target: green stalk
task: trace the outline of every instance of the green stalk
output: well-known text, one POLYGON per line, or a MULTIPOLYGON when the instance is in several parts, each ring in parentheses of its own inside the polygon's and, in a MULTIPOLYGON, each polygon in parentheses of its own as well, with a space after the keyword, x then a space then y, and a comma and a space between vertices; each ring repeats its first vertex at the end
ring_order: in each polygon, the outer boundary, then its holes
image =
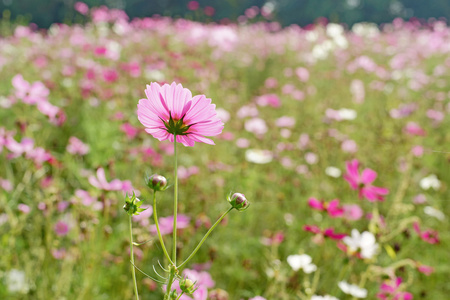
POLYGON ((189 256, 181 265, 177 267, 177 269, 181 269, 197 252, 209 235, 222 220, 233 208, 234 207, 230 207, 215 223, 208 231, 204 236, 192 253, 189 256))
POLYGON ((160 230, 157 213, 156 200, 156 192, 154 192, 153 201, 153 210, 154 220, 156 227, 160 243, 164 253, 169 262, 169 263, 173 265, 173 263, 166 249, 160 230))
POLYGON ((133 244, 132 224, 132 217, 130 214, 129 219, 130 237, 130 256, 132 264, 131 269, 132 267, 132 274, 133 278, 134 288, 136 299, 136 300, 140 300, 139 299, 137 284, 135 270, 134 263, 133 244))
POLYGON ((173 226, 173 242, 172 257, 172 261, 174 265, 176 265, 176 261, 177 239, 177 219, 178 197, 178 184, 177 163, 177 149, 176 134, 174 134, 174 158, 175 156, 174 163, 174 175, 175 179, 174 192, 174 205, 173 226))

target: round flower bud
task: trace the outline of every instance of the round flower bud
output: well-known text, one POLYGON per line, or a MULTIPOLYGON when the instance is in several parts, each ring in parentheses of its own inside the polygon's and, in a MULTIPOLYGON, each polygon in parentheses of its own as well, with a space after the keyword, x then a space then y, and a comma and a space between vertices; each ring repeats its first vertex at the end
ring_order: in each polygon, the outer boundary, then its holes
POLYGON ((163 191, 167 189, 168 187, 167 183, 167 179, 163 176, 161 175, 155 174, 151 176, 150 176, 147 181, 147 186, 155 191, 163 191))
POLYGON ((187 278, 184 279, 179 282, 180 287, 181 291, 189 295, 193 293, 195 290, 195 283, 191 280, 187 278))
POLYGON ((240 211, 246 210, 249 206, 250 204, 244 195, 240 193, 235 193, 230 197, 228 199, 229 203, 233 206, 232 207, 240 211))

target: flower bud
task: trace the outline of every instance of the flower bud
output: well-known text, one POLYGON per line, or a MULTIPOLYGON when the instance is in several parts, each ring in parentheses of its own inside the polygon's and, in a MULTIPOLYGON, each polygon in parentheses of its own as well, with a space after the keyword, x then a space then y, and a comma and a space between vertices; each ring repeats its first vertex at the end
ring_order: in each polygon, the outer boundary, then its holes
POLYGON ((139 215, 139 213, 147 209, 141 208, 139 207, 144 203, 138 199, 133 192, 133 193, 132 197, 126 197, 124 206, 123 207, 123 208, 130 216, 135 215, 139 215))
POLYGON ((163 176, 161 175, 155 174, 151 176, 146 180, 147 187, 148 186, 151 190, 152 188, 155 192, 158 191, 163 191, 167 189, 168 187, 167 183, 167 179, 163 176))
POLYGON ((244 195, 240 193, 235 193, 230 197, 228 197, 228 200, 232 207, 238 210, 238 211, 242 211, 246 210, 249 206, 250 204, 244 195))
POLYGON ((184 279, 179 282, 180 287, 181 291, 182 291, 187 294, 190 295, 196 290, 195 287, 195 283, 191 280, 187 278, 184 279))

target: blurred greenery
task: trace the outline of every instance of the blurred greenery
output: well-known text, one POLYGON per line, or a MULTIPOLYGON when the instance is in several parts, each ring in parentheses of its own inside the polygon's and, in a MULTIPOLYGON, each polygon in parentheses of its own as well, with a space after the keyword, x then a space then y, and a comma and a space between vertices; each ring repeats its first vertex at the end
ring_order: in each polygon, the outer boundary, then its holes
MULTIPOLYGON (((313 23, 320 17, 325 17, 333 22, 344 23, 350 25, 359 22, 373 22, 379 24, 389 22, 398 17, 406 19, 413 17, 426 19, 431 18, 450 18, 450 2, 446 0, 423 1, 419 0, 345 0, 341 1, 329 0, 232 0, 199 0, 200 8, 197 12, 188 10, 187 5, 190 0, 86 0, 85 3, 92 7, 97 7, 103 5, 113 8, 124 9, 131 18, 149 16, 156 14, 174 17, 181 17, 203 21, 220 21, 226 19, 234 21, 240 16, 244 14, 246 9, 252 6, 263 7, 264 5, 273 6, 274 10, 272 19, 279 22, 283 25, 298 24, 302 26, 313 23), (206 16, 201 10, 208 5, 215 9, 215 14, 211 17, 206 16)), ((9 10, 13 21, 25 17, 42 28, 46 28, 55 23, 65 23, 82 22, 84 18, 73 9, 75 0, 23 0, 19 1, 3 0, 0 3, 0 11, 9 10)))

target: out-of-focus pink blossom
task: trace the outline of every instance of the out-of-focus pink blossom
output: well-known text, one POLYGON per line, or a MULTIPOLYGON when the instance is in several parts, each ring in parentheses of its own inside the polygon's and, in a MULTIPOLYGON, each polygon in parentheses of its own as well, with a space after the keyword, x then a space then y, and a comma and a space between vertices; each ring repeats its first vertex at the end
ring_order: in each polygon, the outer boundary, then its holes
POLYGON ((0 178, 0 188, 1 188, 8 192, 12 191, 13 187, 12 183, 8 180, 6 179, 0 178))
POLYGON ((300 81, 305 82, 307 82, 308 81, 310 76, 309 72, 306 68, 300 67, 295 70, 295 73, 300 81))
POLYGON ((343 217, 348 220, 355 221, 361 219, 364 214, 364 212, 359 205, 355 204, 344 204, 343 206, 343 210, 344 212, 343 217))
POLYGON ((415 146, 411 149, 411 153, 416 157, 422 157, 422 156, 424 152, 424 148, 421 146, 415 146))
POLYGON ((119 76, 118 72, 114 69, 107 69, 103 71, 103 78, 105 82, 112 83, 118 80, 119 76))
POLYGON ((14 76, 12 80, 12 84, 15 89, 15 96, 20 99, 25 103, 30 104, 35 104, 48 101, 49 90, 45 86, 42 82, 35 82, 32 84, 25 80, 21 74, 17 74, 19 75, 14 76))
POLYGON ((188 9, 194 11, 200 8, 198 7, 200 6, 198 1, 189 1, 187 5, 188 9))
POLYGON ((445 117, 445 114, 441 111, 430 109, 428 109, 426 114, 428 118, 435 121, 437 124, 443 121, 445 117))
POLYGON ((34 146, 34 142, 33 139, 24 137, 19 144, 16 140, 10 136, 9 135, 6 139, 5 145, 8 150, 12 152, 8 157, 9 158, 14 158, 26 153, 32 150, 34 146))
POLYGON ((243 119, 241 118, 252 117, 257 117, 259 113, 257 108, 253 105, 246 105, 242 107, 237 111, 237 117, 243 119))
POLYGON ((66 150, 70 153, 75 155, 77 154, 82 155, 86 155, 89 151, 89 145, 85 144, 80 140, 77 138, 73 136, 69 138, 69 142, 66 148, 66 150))
POLYGON ((280 245, 283 241, 285 237, 284 233, 282 231, 278 231, 267 237, 266 236, 261 238, 261 243, 264 245, 269 246, 276 245, 280 245))
POLYGON ((296 122, 295 118, 287 116, 283 116, 279 118, 278 118, 275 123, 277 127, 286 127, 290 128, 294 127, 294 126, 296 122))
POLYGON ((415 122, 408 122, 406 126, 404 128, 404 132, 409 134, 412 135, 420 136, 424 136, 426 135, 426 131, 420 127, 420 125, 415 122))
MULTIPOLYGON (((215 283, 209 273, 204 271, 200 272, 193 270, 189 269, 185 269, 182 274, 184 278, 185 277, 195 282, 197 289, 192 295, 192 297, 185 295, 183 295, 178 299, 183 300, 191 300, 193 296, 194 300, 208 300, 208 289, 214 287, 215 283)), ((172 288, 177 290, 178 293, 182 292, 179 286, 179 281, 175 281, 172 288)))
POLYGON ((427 276, 432 275, 430 274, 434 273, 434 268, 430 266, 424 265, 418 262, 416 262, 416 266, 418 271, 426 275, 427 276))
POLYGON ((59 221, 55 224, 54 229, 55 233, 59 236, 63 236, 67 235, 70 229, 68 224, 66 222, 62 221, 59 221))
POLYGON ((79 1, 74 4, 74 9, 78 12, 83 15, 87 15, 88 11, 89 13, 89 8, 87 4, 79 1))
POLYGON ((215 14, 215 10, 214 8, 210 6, 206 6, 204 9, 204 11, 205 15, 209 16, 213 16, 215 14))
POLYGON ((263 95, 256 98, 256 103, 260 106, 270 106, 276 108, 280 107, 281 106, 281 102, 279 98, 276 94, 265 94, 267 95, 263 95))
POLYGON ((187 168, 183 166, 179 166, 178 169, 178 176, 180 180, 186 179, 194 175, 199 173, 199 168, 196 166, 192 166, 187 168))
POLYGON ((247 120, 245 123, 245 130, 254 134, 260 136, 264 135, 268 130, 268 128, 265 121, 263 119, 259 118, 252 118, 254 119, 247 120))
POLYGON ((122 181, 118 179, 115 179, 110 182, 107 181, 105 176, 105 172, 103 168, 99 168, 97 171, 97 177, 92 175, 88 178, 89 183, 95 187, 103 190, 112 191, 121 191, 129 193, 133 192, 133 188, 130 181, 126 180, 127 181, 122 181))
MULTIPOLYGON (((168 216, 170 217, 165 217, 159 218, 159 222, 160 230, 162 235, 171 234, 173 231, 173 216, 168 216)), ((180 213, 177 217, 177 229, 183 229, 189 227, 190 217, 187 216, 180 213)), ((157 232, 156 225, 151 225, 150 230, 151 234, 157 234, 157 232)))
POLYGON ((142 211, 139 215, 134 215, 133 217, 133 221, 138 222, 143 227, 148 227, 150 224, 150 217, 152 216, 153 212, 153 207, 148 205, 143 205, 140 207, 146 210, 142 211))
POLYGON ((270 89, 275 88, 278 86, 278 80, 276 78, 270 77, 265 80, 265 87, 270 89))
POLYGON ((31 210, 31 209, 28 205, 21 203, 19 204, 18 205, 18 209, 21 213, 25 214, 29 214, 31 210))
POLYGON ((437 231, 429 229, 422 231, 418 222, 413 223, 413 227, 414 231, 418 234, 421 239, 426 242, 431 244, 435 244, 440 242, 437 231))
POLYGON ((308 205, 312 208, 321 211, 327 211, 330 217, 334 218, 342 216, 344 212, 342 208, 340 207, 339 206, 339 200, 335 199, 329 202, 321 201, 315 198, 311 197, 308 201, 308 205))
POLYGON ((371 202, 377 201, 384 201, 384 196, 389 193, 389 189, 373 186, 372 183, 376 180, 377 174, 374 170, 366 168, 360 175, 358 168, 359 166, 359 161, 355 159, 351 161, 346 163, 347 172, 344 176, 344 178, 350 185, 352 189, 359 191, 359 197, 362 198, 364 197, 371 202))
POLYGON ((59 248, 61 249, 52 249, 52 255, 55 259, 60 260, 65 258, 67 253, 65 249, 63 248, 59 248))
POLYGON ((128 123, 123 123, 120 128, 122 132, 124 132, 129 139, 134 139, 137 135, 139 133, 139 129, 135 127, 128 123))
POLYGON ((399 277, 395 279, 388 282, 384 282, 380 287, 380 291, 377 295, 377 298, 380 299, 385 300, 389 299, 396 300, 411 300, 413 299, 413 295, 411 293, 403 291, 400 290, 400 286, 403 280, 399 277))

